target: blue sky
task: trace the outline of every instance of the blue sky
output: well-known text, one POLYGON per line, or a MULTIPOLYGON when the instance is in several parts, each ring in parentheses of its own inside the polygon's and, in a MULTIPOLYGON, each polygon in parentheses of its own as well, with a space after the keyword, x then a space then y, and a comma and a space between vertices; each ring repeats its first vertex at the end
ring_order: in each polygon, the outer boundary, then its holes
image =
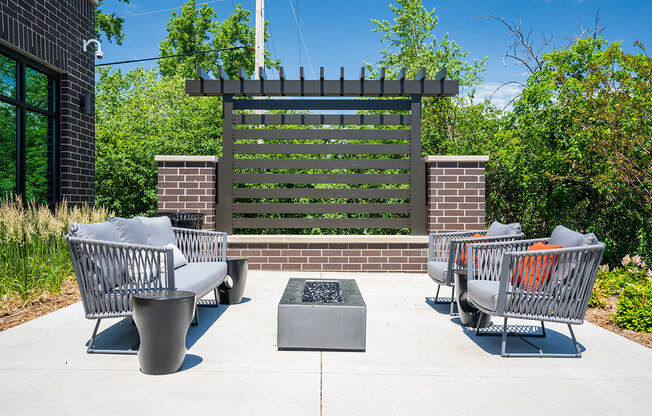
MULTIPOLYGON (((479 96, 489 96, 501 82, 525 79, 524 68, 508 64, 504 66, 502 56, 511 42, 500 22, 481 18, 489 14, 500 16, 511 22, 522 21, 523 27, 531 27, 533 37, 538 40, 543 33, 556 36, 576 36, 580 31, 578 22, 585 27, 593 25, 596 10, 600 9, 600 24, 607 27, 602 35, 609 41, 621 41, 625 50, 634 52, 633 42, 638 38, 647 47, 649 56, 652 52, 652 0, 630 0, 626 1, 604 0, 474 0, 436 1, 424 0, 423 4, 430 10, 435 7, 439 22, 434 33, 439 39, 445 32, 466 51, 470 52, 469 59, 489 56, 484 77, 484 84, 477 89, 479 96)), ((378 50, 383 49, 379 33, 371 33, 374 26, 369 19, 393 19, 388 0, 292 0, 308 53, 300 43, 297 27, 289 0, 266 0, 266 19, 270 21, 272 37, 267 43, 267 49, 280 59, 289 76, 298 76, 298 67, 304 65, 307 77, 311 77, 310 61, 316 73, 324 65, 327 77, 339 77, 339 67, 344 65, 347 77, 356 77, 364 61, 375 62, 379 59, 378 50)), ((185 0, 131 0, 130 4, 107 0, 102 9, 124 17, 126 38, 121 46, 104 41, 102 47, 105 53, 102 63, 158 56, 158 44, 166 35, 166 25, 172 11, 156 11, 180 7, 185 0)), ((218 14, 219 21, 225 19, 238 3, 252 11, 252 26, 255 0, 205 0, 218 14)), ((504 105, 515 93, 514 89, 504 88, 492 99, 496 105, 504 105)), ((157 66, 155 62, 139 64, 146 68, 157 66)), ((131 69, 136 65, 120 65, 123 70, 131 69)), ((275 74, 267 73, 273 78, 275 74)))

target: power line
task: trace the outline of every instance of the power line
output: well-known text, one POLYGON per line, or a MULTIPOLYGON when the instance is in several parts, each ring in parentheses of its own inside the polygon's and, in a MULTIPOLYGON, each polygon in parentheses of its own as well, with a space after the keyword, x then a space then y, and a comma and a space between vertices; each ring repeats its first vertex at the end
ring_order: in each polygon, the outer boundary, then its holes
MULTIPOLYGON (((153 14, 157 13, 166 12, 178 9, 180 9, 184 6, 179 6, 179 7, 157 10, 145 12, 130 14, 119 16, 121 18, 131 17, 145 15, 153 14)), ((223 0, 214 0, 210 1, 204 2, 202 4, 208 4, 220 2, 225 1, 223 0)))
POLYGON ((245 49, 255 50, 254 48, 247 46, 233 46, 231 47, 223 48, 211 50, 196 52, 158 57, 137 59, 99 64, 95 64, 96 67, 103 66, 123 64, 155 60, 170 58, 179 57, 189 56, 203 54, 228 50, 245 49))
POLYGON ((299 24, 298 19, 293 6, 292 4, 292 0, 289 0, 289 1, 299 33, 301 40, 303 44, 306 55, 308 59, 312 74, 313 74, 313 78, 316 79, 316 77, 314 69, 308 52, 307 46, 303 37, 299 24))

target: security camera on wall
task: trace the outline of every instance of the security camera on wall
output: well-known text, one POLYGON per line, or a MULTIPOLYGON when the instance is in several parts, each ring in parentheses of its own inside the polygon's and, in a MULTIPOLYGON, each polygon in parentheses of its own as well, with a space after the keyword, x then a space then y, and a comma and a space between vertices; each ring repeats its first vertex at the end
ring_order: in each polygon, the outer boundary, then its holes
POLYGON ((95 53, 95 55, 98 59, 102 59, 104 54, 102 50, 101 49, 101 45, 98 40, 93 39, 89 39, 91 40, 84 40, 83 45, 83 51, 86 52, 88 51, 88 48, 91 43, 95 43, 97 45, 97 49, 95 53))

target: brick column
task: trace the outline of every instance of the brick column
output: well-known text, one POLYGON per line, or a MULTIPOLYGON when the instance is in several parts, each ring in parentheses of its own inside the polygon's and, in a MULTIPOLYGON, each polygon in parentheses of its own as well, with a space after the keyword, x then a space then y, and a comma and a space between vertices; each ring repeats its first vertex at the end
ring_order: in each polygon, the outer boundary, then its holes
POLYGON ((425 158, 428 174, 427 192, 428 232, 438 232, 485 229, 485 164, 488 160, 488 156, 479 155, 477 156, 429 156, 425 158))
POLYGON ((158 155, 154 157, 158 164, 158 211, 187 212, 197 212, 205 214, 203 228, 209 230, 215 230, 216 186, 216 169, 219 158, 215 156, 180 156, 158 155))

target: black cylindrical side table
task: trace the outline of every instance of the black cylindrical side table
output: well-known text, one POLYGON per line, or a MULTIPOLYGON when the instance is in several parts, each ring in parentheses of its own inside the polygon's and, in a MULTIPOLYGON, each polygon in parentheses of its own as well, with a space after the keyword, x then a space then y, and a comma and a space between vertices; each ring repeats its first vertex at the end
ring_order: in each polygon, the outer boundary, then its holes
POLYGON ((194 315, 196 301, 194 292, 185 291, 164 290, 141 293, 133 296, 133 318, 138 330, 140 338, 140 346, 138 355, 141 371, 146 374, 157 375, 174 373, 180 369, 186 355, 186 349, 185 340, 187 331, 194 315))
POLYGON ((227 277, 223 283, 218 288, 218 302, 224 304, 237 304, 241 302, 244 292, 246 282, 248 267, 248 258, 241 258, 229 257, 227 260, 227 277))
POLYGON ((467 274, 467 270, 462 270, 454 272, 455 286, 455 294, 461 323, 465 326, 472 327, 477 327, 479 322, 479 327, 485 327, 489 325, 491 320, 491 316, 482 312, 469 303, 468 299, 467 284, 468 275, 467 274))

